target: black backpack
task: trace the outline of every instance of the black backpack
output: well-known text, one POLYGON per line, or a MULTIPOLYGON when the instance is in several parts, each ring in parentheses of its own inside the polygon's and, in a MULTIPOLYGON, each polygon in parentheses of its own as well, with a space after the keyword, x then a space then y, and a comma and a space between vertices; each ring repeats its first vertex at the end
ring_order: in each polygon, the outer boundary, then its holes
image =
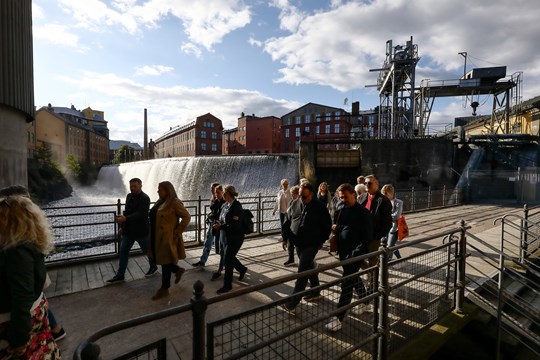
POLYGON ((254 223, 252 219, 254 217, 252 213, 249 209, 242 209, 242 215, 241 220, 242 230, 245 235, 250 234, 254 232, 254 223))

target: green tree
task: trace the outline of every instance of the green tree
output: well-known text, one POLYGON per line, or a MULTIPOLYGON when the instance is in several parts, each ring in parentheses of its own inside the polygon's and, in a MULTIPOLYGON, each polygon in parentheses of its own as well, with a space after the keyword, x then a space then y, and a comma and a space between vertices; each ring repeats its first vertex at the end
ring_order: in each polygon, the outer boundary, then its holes
POLYGON ((115 151, 115 153, 113 161, 114 164, 117 164, 134 161, 135 157, 135 149, 127 144, 123 144, 119 149, 115 151))
POLYGON ((74 178, 79 178, 81 174, 82 169, 80 164, 75 158, 72 154, 68 154, 66 158, 66 162, 70 173, 74 178))

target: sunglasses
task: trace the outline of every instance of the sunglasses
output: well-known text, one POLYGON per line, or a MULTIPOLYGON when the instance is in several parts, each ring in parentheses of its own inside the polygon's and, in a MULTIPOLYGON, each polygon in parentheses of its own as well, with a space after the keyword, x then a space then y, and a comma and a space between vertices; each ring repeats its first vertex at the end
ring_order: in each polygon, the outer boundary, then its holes
POLYGON ((368 182, 370 181, 366 182, 365 181, 365 185, 367 185, 368 186, 373 184, 373 182, 368 182))

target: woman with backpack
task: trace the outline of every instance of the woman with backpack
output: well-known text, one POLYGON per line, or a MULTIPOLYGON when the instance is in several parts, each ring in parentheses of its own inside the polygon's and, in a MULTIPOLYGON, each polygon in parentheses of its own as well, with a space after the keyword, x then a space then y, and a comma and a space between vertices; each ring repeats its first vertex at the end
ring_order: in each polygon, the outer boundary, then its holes
POLYGON ((239 273, 239 281, 242 281, 247 271, 247 267, 242 264, 236 256, 242 245, 244 240, 244 232, 242 224, 243 209, 241 204, 236 198, 238 195, 233 185, 225 185, 223 197, 226 201, 221 210, 218 222, 212 226, 220 231, 220 238, 224 247, 223 257, 225 269, 224 282, 223 286, 217 290, 218 295, 232 290, 233 270, 236 269, 239 273))

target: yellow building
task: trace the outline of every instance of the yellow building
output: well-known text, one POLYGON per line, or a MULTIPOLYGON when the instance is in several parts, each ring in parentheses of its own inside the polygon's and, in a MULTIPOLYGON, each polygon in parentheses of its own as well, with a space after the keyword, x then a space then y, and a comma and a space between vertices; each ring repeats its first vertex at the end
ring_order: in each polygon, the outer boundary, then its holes
POLYGON ((80 163, 85 163, 97 167, 108 163, 109 144, 107 123, 103 118, 103 112, 98 111, 94 111, 89 108, 85 109, 86 113, 77 110, 72 106, 71 108, 59 107, 54 107, 50 106, 40 108, 36 113, 36 117, 34 126, 35 130, 35 146, 39 147, 46 144, 51 149, 53 157, 60 165, 64 164, 67 156, 70 154, 80 163), (86 118, 87 113, 93 118, 86 118))
POLYGON ((513 108, 509 115, 508 122, 508 127, 506 127, 506 122, 501 112, 497 116, 493 121, 491 116, 480 116, 469 122, 464 126, 466 136, 492 134, 524 134, 540 136, 540 95, 529 100, 525 101, 520 105, 513 108))

